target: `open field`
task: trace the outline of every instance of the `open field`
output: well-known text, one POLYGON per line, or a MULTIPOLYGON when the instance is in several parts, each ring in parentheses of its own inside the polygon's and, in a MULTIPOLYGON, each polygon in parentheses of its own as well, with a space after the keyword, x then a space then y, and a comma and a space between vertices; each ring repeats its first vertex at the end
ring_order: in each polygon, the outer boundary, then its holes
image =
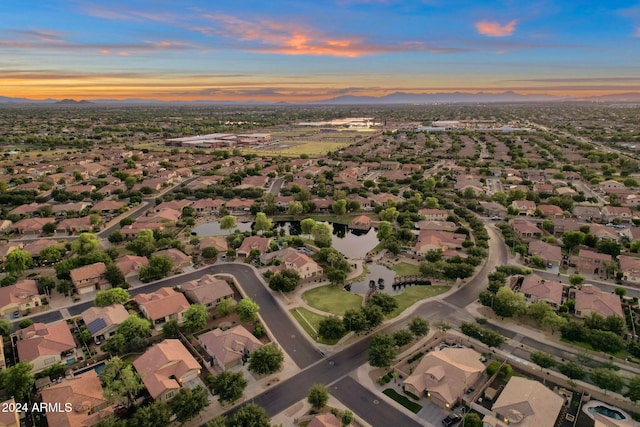
POLYGON ((339 287, 328 285, 309 290, 302 295, 303 299, 312 307, 333 314, 341 316, 347 309, 359 309, 362 304, 362 296, 350 293, 339 287))
POLYGON ((276 145, 271 145, 259 148, 239 148, 243 154, 251 154, 271 156, 298 157, 305 154, 310 156, 325 155, 329 152, 339 150, 347 146, 351 145, 354 141, 342 142, 308 141, 297 142, 288 142, 276 145))
POLYGON ((450 286, 412 286, 407 288, 399 295, 393 297, 398 303, 398 307, 389 316, 389 318, 394 318, 416 302, 439 295, 446 292, 450 289, 450 286))
POLYGON ((421 275, 418 265, 412 264, 405 262, 400 262, 392 266, 392 270, 395 271, 398 276, 417 276, 421 275))
POLYGON ((328 340, 318 337, 317 332, 320 321, 326 317, 310 311, 302 307, 290 309, 290 312, 310 337, 315 341, 322 344, 331 345, 337 344, 338 340, 328 340))

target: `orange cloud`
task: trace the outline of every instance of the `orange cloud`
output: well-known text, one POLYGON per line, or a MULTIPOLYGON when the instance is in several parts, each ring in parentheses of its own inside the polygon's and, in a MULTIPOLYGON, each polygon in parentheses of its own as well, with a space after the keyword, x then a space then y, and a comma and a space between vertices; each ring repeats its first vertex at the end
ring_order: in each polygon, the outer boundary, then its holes
POLYGON ((502 37, 511 36, 514 32, 516 28, 517 20, 513 20, 503 25, 502 25, 496 21, 490 21, 484 20, 476 23, 475 26, 479 34, 480 34, 492 37, 502 37))

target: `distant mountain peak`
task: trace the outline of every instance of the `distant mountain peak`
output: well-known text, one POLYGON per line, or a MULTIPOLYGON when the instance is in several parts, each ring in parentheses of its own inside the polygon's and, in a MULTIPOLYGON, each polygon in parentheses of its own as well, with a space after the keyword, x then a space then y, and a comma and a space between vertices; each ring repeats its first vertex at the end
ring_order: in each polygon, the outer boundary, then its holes
POLYGON ((92 102, 85 100, 75 101, 77 100, 71 99, 64 99, 53 103, 56 105, 77 105, 92 104, 92 102))
POLYGON ((480 92, 473 93, 456 91, 457 92, 435 93, 418 93, 396 92, 381 97, 344 95, 339 97, 313 102, 321 104, 406 104, 439 103, 475 103, 498 102, 532 102, 564 100, 565 98, 558 97, 551 95, 523 95, 512 91, 508 91, 496 93, 480 92))

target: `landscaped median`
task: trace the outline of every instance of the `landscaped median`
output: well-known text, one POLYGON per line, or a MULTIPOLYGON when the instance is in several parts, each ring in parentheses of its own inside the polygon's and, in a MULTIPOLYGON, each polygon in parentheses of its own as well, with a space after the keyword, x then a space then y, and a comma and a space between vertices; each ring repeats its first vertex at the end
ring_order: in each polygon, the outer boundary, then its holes
POLYGON ((391 388, 388 388, 383 391, 383 395, 384 394, 400 404, 409 410, 414 413, 418 413, 422 408, 422 406, 412 401, 406 396, 400 394, 395 390, 391 388))

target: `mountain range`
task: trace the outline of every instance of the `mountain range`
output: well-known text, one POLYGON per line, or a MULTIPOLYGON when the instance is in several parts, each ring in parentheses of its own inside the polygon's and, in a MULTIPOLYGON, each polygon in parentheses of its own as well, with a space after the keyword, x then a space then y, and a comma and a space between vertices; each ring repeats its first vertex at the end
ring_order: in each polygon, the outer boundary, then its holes
MULTIPOLYGON (((543 94, 537 95, 524 95, 509 91, 497 93, 476 92, 424 93, 416 93, 396 92, 381 97, 346 95, 329 99, 310 102, 305 104, 336 105, 352 105, 417 104, 460 103, 511 103, 534 102, 580 101, 603 102, 640 102, 640 93, 629 93, 577 98, 578 97, 561 97, 543 94)), ((100 105, 117 105, 181 104, 220 105, 267 105, 280 104, 285 105, 289 103, 278 101, 219 101, 207 100, 185 101, 165 101, 154 99, 129 98, 121 100, 113 99, 80 100, 66 99, 58 100, 49 98, 41 100, 0 96, 0 104, 40 104, 73 106, 100 105)))

